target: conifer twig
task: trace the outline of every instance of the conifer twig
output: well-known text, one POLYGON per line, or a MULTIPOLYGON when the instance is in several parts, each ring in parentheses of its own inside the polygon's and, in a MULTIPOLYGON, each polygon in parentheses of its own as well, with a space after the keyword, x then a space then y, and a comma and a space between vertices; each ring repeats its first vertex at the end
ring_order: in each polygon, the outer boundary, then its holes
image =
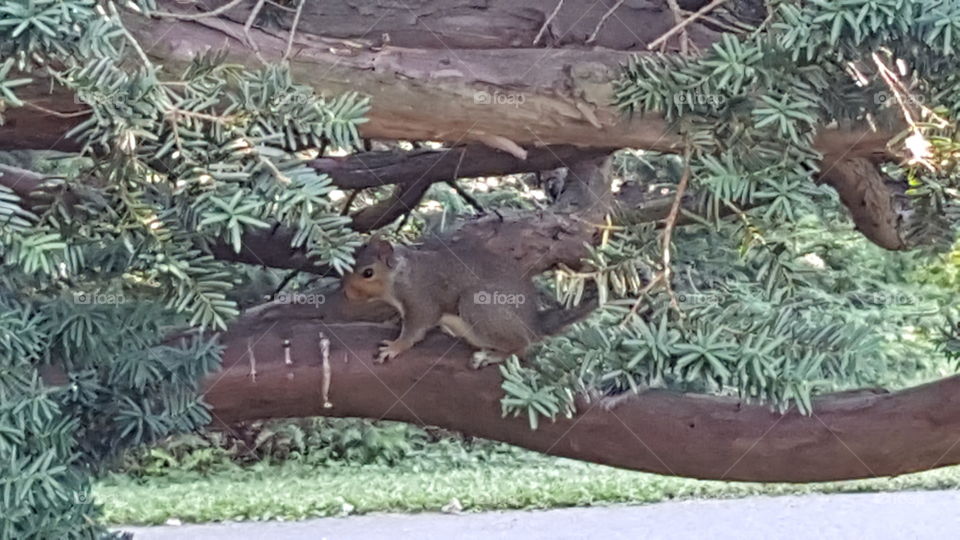
POLYGON ((456 182, 459 177, 459 171, 465 156, 466 150, 465 148, 461 148, 460 155, 457 165, 451 179, 445 182, 448 185, 461 197, 476 210, 482 214, 486 211, 483 207, 475 198, 460 187, 456 182))
POLYGON ((305 0, 299 0, 289 34, 287 42, 286 49, 281 61, 285 61, 288 59, 291 52, 295 35, 301 16, 305 0))
POLYGON ((609 17, 612 16, 615 11, 621 7, 625 0, 618 0, 601 18, 598 23, 594 30, 590 36, 585 43, 588 44, 592 44, 597 38, 603 26, 609 17))
POLYGON ((474 209, 480 213, 485 213, 486 211, 482 205, 477 200, 454 181, 446 181, 445 183, 449 186, 474 209))
POLYGON ((87 115, 92 113, 92 109, 88 109, 66 113, 50 109, 27 101, 23 101, 24 106, 59 118, 67 119, 87 115))
POLYGON ((251 11, 244 25, 243 30, 244 35, 248 43, 251 47, 257 57, 263 64, 267 63, 261 54, 259 47, 253 39, 250 31, 257 17, 265 4, 265 0, 257 0, 257 3, 251 11))
POLYGON ((672 234, 675 227, 682 201, 689 181, 690 173, 690 167, 691 151, 688 144, 684 154, 684 170, 677 188, 674 200, 669 213, 665 221, 665 225, 662 244, 663 278, 664 283, 671 300, 671 306, 679 312, 679 305, 676 297, 672 289, 670 280, 671 276, 671 250, 672 234))
POLYGON ((532 43, 532 45, 537 45, 549 25, 557 15, 563 4, 565 0, 558 0, 558 2, 554 9, 548 16, 543 24, 539 30, 532 43))
MULTIPOLYGON (((679 19, 682 15, 679 6, 675 0, 667 0, 673 11, 675 16, 678 20, 677 24, 665 33, 653 41, 647 46, 650 51, 663 43, 678 32, 682 32, 686 37, 686 27, 693 22, 694 22, 713 9, 727 0, 714 0, 689 17, 681 21, 679 19)), ((686 53, 685 40, 681 45, 681 51, 686 53)))
POLYGON ((643 300, 643 296, 659 283, 663 284, 670 298, 670 306, 679 313, 679 303, 671 285, 671 253, 672 233, 677 221, 685 192, 689 182, 691 151, 688 145, 684 153, 684 169, 669 213, 665 220, 661 246, 662 256, 662 268, 638 294, 637 299, 627 315, 621 322, 621 326, 625 326, 628 320, 637 313, 643 300))
POLYGON ((353 203, 358 195, 362 190, 360 189, 353 189, 347 197, 343 205, 340 215, 344 216, 348 215, 351 207, 353 203))
POLYGON ((233 0, 212 10, 196 14, 191 14, 168 12, 154 12, 150 14, 157 17, 171 18, 183 20, 196 20, 221 14, 241 3, 244 0, 233 0))

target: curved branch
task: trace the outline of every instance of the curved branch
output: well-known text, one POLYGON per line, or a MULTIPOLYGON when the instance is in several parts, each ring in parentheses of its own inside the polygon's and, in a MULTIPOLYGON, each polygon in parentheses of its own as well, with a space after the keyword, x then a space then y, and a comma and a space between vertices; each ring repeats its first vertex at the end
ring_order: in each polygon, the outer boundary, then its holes
POLYGON ((390 184, 398 184, 392 194, 374 205, 360 210, 353 214, 353 229, 363 232, 367 232, 387 225, 413 209, 433 183, 447 182, 466 177, 503 175, 573 166, 610 153, 613 149, 593 148, 581 149, 568 145, 525 149, 528 158, 520 159, 511 154, 481 145, 466 145, 436 150, 369 152, 338 158, 321 158, 309 162, 317 171, 329 174, 334 184, 342 188, 355 189, 390 184))
POLYGON ((820 179, 835 188, 854 222, 857 229, 868 239, 879 246, 891 250, 902 250, 907 248, 902 229, 903 219, 900 207, 905 207, 904 187, 889 179, 872 160, 864 158, 849 158, 838 160, 825 159, 820 179))
POLYGON ((367 232, 388 225, 398 218, 412 211, 419 203, 434 182, 421 177, 412 183, 404 185, 398 185, 389 196, 375 204, 355 212, 352 216, 353 221, 352 228, 361 232, 367 232))
POLYGON ((320 308, 281 305, 244 317, 222 337, 226 346, 222 370, 205 379, 204 394, 218 422, 319 415, 376 418, 439 426, 510 443, 544 453, 637 470, 697 478, 770 482, 810 482, 894 475, 960 463, 960 376, 895 393, 856 392, 822 396, 814 401, 812 417, 792 410, 782 416, 765 406, 748 404, 735 398, 652 391, 619 399, 580 403, 575 418, 544 422, 532 432, 525 418, 502 418, 500 376, 496 368, 468 369, 470 349, 437 332, 393 362, 381 366, 371 361, 379 340, 395 337, 396 328, 370 323, 344 323, 339 318, 350 305, 339 295, 331 295, 320 308), (330 340, 329 373, 331 409, 323 405, 323 371, 319 343, 321 333, 330 340), (257 361, 255 381, 250 378, 246 344, 251 337, 257 361), (284 365, 282 342, 291 340, 293 365, 284 365))

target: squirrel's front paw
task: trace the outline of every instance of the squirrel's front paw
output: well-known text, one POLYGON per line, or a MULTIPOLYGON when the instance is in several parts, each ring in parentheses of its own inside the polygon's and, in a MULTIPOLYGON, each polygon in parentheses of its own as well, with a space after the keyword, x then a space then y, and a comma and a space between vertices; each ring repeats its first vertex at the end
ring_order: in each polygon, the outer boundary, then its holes
POLYGON ((396 357, 403 352, 409 349, 409 346, 399 340, 383 340, 381 344, 376 360, 377 363, 383 363, 396 357))
POLYGON ((500 363, 504 361, 505 357, 504 355, 485 350, 481 350, 473 353, 470 363, 470 367, 478 370, 484 367, 500 363))

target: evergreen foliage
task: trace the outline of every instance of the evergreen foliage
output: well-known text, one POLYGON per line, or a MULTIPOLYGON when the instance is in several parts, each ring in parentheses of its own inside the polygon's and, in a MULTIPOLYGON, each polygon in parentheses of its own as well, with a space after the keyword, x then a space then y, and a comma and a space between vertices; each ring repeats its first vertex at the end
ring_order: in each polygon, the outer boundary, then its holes
POLYGON ((650 226, 623 225, 588 258, 592 271, 558 276, 558 292, 574 302, 592 280, 608 308, 575 331, 546 344, 534 364, 514 362, 504 365, 504 414, 527 415, 534 427, 542 416, 573 415, 576 391, 604 395, 657 386, 728 393, 810 413, 812 394, 829 389, 889 382, 886 374, 906 358, 929 354, 934 343, 955 358, 957 330, 950 326, 958 305, 957 284, 943 288, 910 287, 889 274, 890 267, 910 268, 909 262, 848 237, 823 235, 824 229, 844 228, 835 195, 814 182, 820 156, 813 146, 819 128, 867 122, 886 127, 908 120, 903 136, 928 144, 914 149, 906 166, 891 165, 889 172, 901 185, 908 205, 901 214, 910 246, 942 251, 953 244, 960 215, 960 177, 956 169, 956 118, 960 111, 956 31, 960 21, 960 3, 935 0, 770 1, 767 18, 754 31, 738 36, 726 33, 712 48, 697 55, 639 55, 625 66, 616 93, 617 104, 628 114, 660 113, 681 130, 689 160, 666 158, 660 170, 674 170, 673 187, 688 169, 691 193, 697 193, 700 212, 683 216, 699 223, 672 234, 670 268, 664 268, 660 233, 650 226), (656 279, 669 274, 669 288, 656 279))
MULTIPOLYGON (((239 252, 242 232, 282 225, 299 230, 292 247, 305 247, 310 257, 339 269, 348 268, 359 239, 330 199, 330 180, 304 164, 309 149, 355 147, 368 101, 351 93, 324 100, 293 80, 283 67, 273 66, 254 71, 226 63, 216 54, 201 55, 181 73, 171 75, 150 62, 125 28, 114 3, 89 0, 14 0, 0 4, 0 110, 24 105, 14 92, 31 79, 25 73, 42 73, 90 108, 90 115, 69 134, 85 146, 62 167, 67 172, 50 184, 47 194, 24 200, 8 188, 0 188, 0 257, 3 268, 0 299, 0 539, 94 537, 104 533, 89 495, 91 475, 122 449, 206 425, 211 418, 198 391, 200 377, 218 368, 220 349, 210 337, 171 339, 169 331, 192 326, 202 330, 221 330, 239 311, 229 296, 240 274, 209 255, 208 246, 224 245, 239 252)), ((149 0, 128 5, 139 12, 156 8, 149 0)))

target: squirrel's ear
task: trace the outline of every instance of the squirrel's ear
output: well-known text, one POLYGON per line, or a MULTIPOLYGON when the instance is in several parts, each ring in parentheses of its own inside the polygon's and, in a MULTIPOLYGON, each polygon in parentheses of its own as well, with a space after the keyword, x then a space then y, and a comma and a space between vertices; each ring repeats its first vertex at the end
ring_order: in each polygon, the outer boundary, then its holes
POLYGON ((376 251, 379 260, 388 266, 392 268, 395 264, 394 250, 392 245, 387 241, 382 239, 379 234, 374 234, 370 240, 370 245, 373 246, 376 251))

